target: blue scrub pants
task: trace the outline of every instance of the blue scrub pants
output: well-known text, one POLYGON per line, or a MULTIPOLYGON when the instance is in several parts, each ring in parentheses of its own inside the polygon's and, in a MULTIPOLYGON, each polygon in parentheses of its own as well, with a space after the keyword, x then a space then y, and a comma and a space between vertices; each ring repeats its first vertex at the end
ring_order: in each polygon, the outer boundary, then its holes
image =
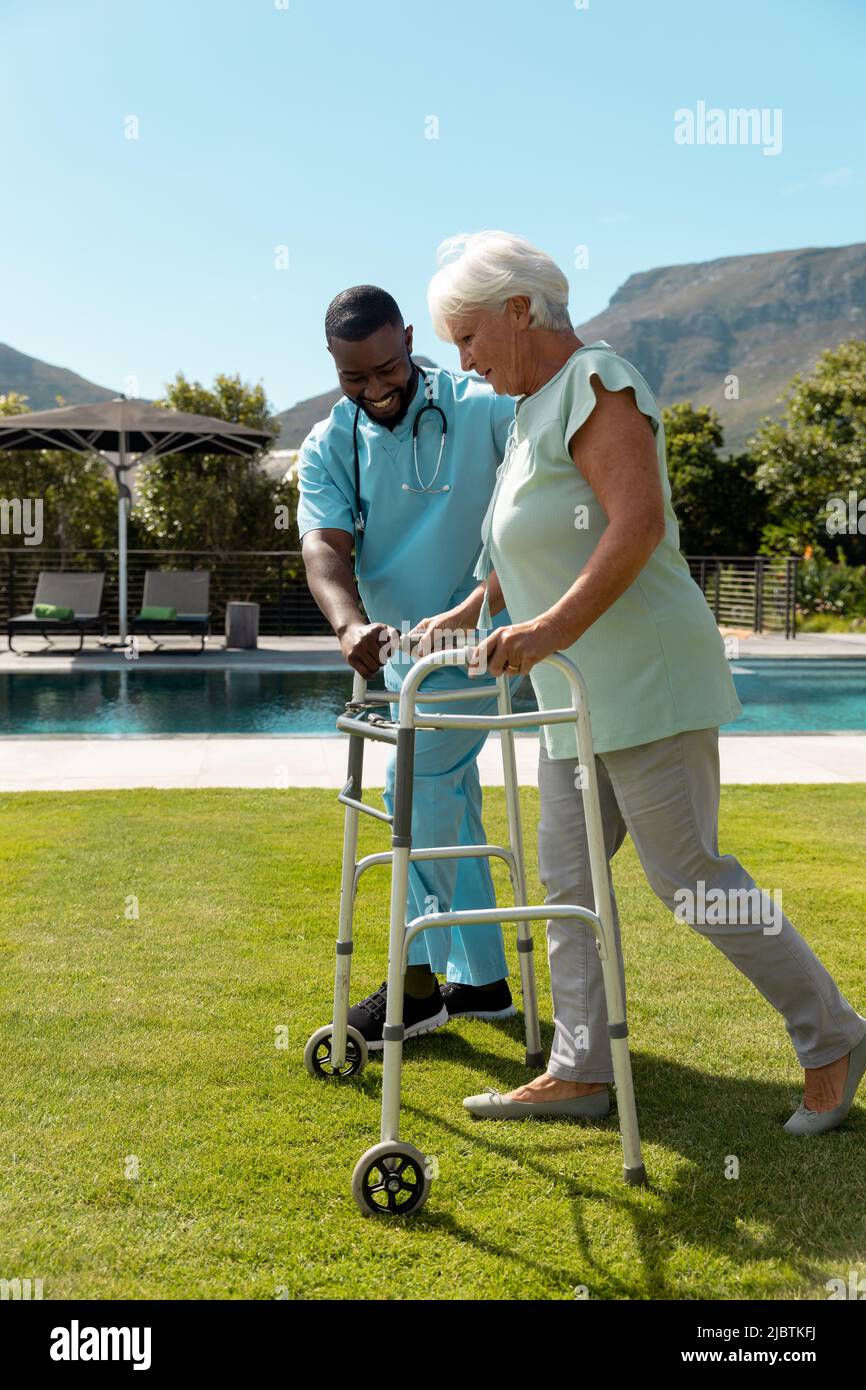
MULTIPOLYGON (((468 729, 436 730, 417 730, 415 746, 412 836, 414 848, 454 844, 475 844, 488 842, 482 822, 482 792, 476 760, 489 731, 468 729)), ((432 929, 417 936, 409 948, 409 965, 428 965, 435 974, 445 974, 448 981, 480 986, 509 976, 499 923, 432 929)), ((489 862, 485 857, 410 862, 407 913, 407 921, 426 912, 495 907, 496 902, 489 862)), ((483 700, 418 706, 427 712, 489 714, 498 712, 495 696, 483 700)), ((448 668, 424 681, 424 691, 439 685, 451 688, 470 679, 462 669, 448 668)), ((384 800, 389 814, 393 814, 395 758, 392 754, 387 770, 384 800)), ((401 673, 388 662, 384 672, 387 689, 400 690, 401 673)), ((398 708, 391 706, 395 720, 398 708)))

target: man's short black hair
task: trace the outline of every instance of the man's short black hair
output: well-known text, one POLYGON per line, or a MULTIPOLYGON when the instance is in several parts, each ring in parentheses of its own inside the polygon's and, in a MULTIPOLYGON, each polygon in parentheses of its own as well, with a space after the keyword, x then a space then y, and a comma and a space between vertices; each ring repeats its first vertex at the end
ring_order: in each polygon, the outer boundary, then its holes
POLYGON ((354 342, 366 339, 386 324, 400 326, 403 322, 402 314, 396 302, 390 294, 375 285, 361 285, 345 289, 333 299, 326 312, 325 321, 326 338, 329 342, 334 338, 354 342))

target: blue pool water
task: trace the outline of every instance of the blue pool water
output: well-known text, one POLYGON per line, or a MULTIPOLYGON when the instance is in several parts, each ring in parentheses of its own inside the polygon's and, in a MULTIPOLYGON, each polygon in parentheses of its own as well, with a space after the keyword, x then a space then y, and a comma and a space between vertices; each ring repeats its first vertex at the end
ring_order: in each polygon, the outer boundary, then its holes
POLYGON ((731 733, 776 732, 866 731, 866 660, 859 658, 776 658, 770 659, 745 659, 731 663, 736 689, 743 707, 743 715, 724 730, 731 733))
MULTIPOLYGON (((351 692, 351 676, 342 672, 198 671, 151 671, 139 666, 127 671, 17 672, 0 674, 0 735, 93 735, 224 734, 315 735, 335 733, 334 719, 351 692)), ((866 660, 855 658, 746 659, 731 664, 744 715, 723 732, 766 733, 866 730, 866 660)), ((536 708, 528 679, 515 700, 516 709, 536 708)))

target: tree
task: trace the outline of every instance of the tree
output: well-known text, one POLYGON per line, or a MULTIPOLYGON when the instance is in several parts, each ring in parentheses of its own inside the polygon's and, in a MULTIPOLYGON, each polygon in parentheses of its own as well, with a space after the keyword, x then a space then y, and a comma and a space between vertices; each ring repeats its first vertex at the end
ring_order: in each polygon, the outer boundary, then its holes
POLYGON ((663 413, 666 441, 666 452, 673 504, 680 526, 680 545, 683 553, 695 555, 742 555, 755 553, 764 519, 764 499, 757 491, 754 480, 755 464, 748 456, 722 458, 723 430, 716 412, 708 406, 694 408, 690 401, 664 408, 663 413))
MULTIPOLYGON (((61 551, 65 556, 81 550, 109 547, 116 545, 117 509, 116 489, 106 473, 106 463, 100 458, 61 450, 0 450, 0 498, 42 500, 42 547, 61 551)), ((7 416, 30 413, 26 396, 11 392, 0 396, 0 415, 7 416)), ((10 548, 24 545, 24 536, 11 533, 0 536, 0 544, 10 548)), ((66 404, 62 397, 57 397, 58 405, 66 404)))
MULTIPOLYGON (((195 550, 286 549, 293 543, 293 532, 275 525, 276 508, 281 505, 294 509, 294 494, 290 486, 272 480, 262 471, 260 459, 222 455, 179 454, 166 455, 143 464, 137 472, 135 516, 145 544, 167 548, 195 550)), ((262 386, 249 387, 237 376, 217 375, 213 391, 187 381, 181 372, 157 405, 210 416, 270 431, 274 436, 278 432, 262 386)))
POLYGON ((821 354, 811 376, 797 375, 791 381, 781 421, 765 420, 748 446, 757 463, 757 484, 767 498, 768 512, 764 541, 768 549, 803 552, 809 547, 841 551, 853 564, 866 562, 866 340, 851 339, 821 354))

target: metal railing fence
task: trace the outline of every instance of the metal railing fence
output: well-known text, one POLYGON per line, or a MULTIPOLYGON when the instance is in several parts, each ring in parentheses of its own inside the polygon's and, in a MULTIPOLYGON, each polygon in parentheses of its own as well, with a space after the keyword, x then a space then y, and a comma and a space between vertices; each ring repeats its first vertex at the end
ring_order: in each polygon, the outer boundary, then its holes
MULTIPOLYGON (((135 613, 141 604, 146 569, 208 569, 211 575, 210 590, 214 632, 222 630, 228 600, 252 600, 259 603, 261 635, 330 635, 329 627, 307 589, 301 550, 212 552, 201 550, 163 550, 133 549, 129 551, 129 612, 135 613)), ((797 558, 686 556, 690 570, 720 625, 744 628, 756 632, 779 632, 792 639, 796 634, 797 558)), ((103 570, 106 576, 103 609, 110 621, 117 615, 117 550, 58 551, 23 546, 0 550, 0 621, 30 610, 40 570, 103 570)))

